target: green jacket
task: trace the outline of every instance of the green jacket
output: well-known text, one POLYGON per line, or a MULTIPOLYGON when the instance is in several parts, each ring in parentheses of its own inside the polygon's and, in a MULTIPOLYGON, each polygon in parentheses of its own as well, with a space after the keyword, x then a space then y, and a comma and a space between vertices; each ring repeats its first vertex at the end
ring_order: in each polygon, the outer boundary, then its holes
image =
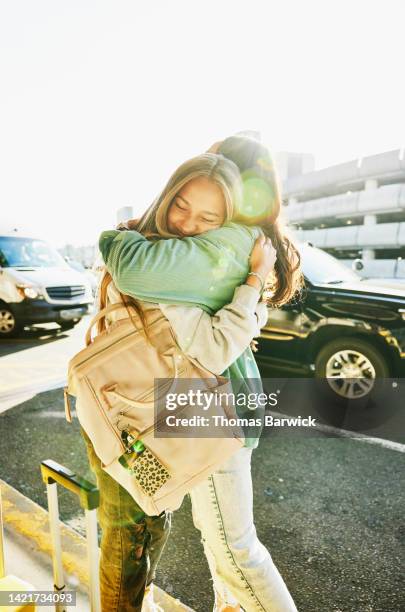
MULTIPOLYGON (((248 260, 255 241, 262 231, 257 227, 250 227, 229 222, 217 229, 211 230, 195 237, 149 240, 136 231, 123 231, 113 230, 102 232, 99 241, 99 247, 104 261, 118 289, 124 293, 144 301, 197 306, 211 314, 231 302, 235 288, 245 282, 249 267, 248 260)), ((233 380, 232 385, 235 394, 261 393, 262 389, 259 370, 249 346, 222 375, 233 380)), ((245 428, 246 446, 256 447, 262 426, 245 428)), ((237 405, 238 416, 246 418, 259 418, 259 408, 253 411, 237 405)))

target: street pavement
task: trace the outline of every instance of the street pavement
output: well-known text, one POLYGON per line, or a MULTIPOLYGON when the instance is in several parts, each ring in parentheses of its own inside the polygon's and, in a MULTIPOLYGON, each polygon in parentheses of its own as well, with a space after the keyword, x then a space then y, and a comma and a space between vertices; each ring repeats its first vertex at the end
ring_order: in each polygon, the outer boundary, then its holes
POLYGON ((67 361, 76 353, 84 347, 84 334, 89 324, 92 315, 86 315, 74 329, 67 332, 61 332, 58 324, 48 324, 28 329, 20 337, 13 339, 0 339, 0 412, 20 403, 34 396, 38 392, 60 387, 64 385, 66 380, 66 369, 67 361))
MULTIPOLYGON (((269 550, 292 594, 300 612, 402 612, 405 608, 403 577, 405 533, 403 514, 405 491, 403 445, 370 444, 365 440, 333 436, 322 430, 274 428, 262 441, 253 454, 252 468, 255 520, 259 537, 269 550)), ((40 460, 51 458, 90 480, 94 477, 88 465, 84 443, 80 435, 77 418, 70 424, 65 421, 62 389, 49 387, 63 384, 67 359, 83 346, 83 332, 88 324, 86 320, 68 334, 57 334, 51 331, 34 333, 13 344, 0 346, 0 373, 7 367, 8 407, 0 416, 0 477, 46 509, 46 491, 40 475, 40 460), (31 388, 24 387, 25 373, 32 371, 31 388), (10 359, 17 372, 10 371, 10 359), (18 384, 18 377, 22 383, 22 394, 18 384), (25 392, 30 398, 23 402, 25 392)), ((173 531, 158 570, 157 585, 198 612, 210 612, 213 601, 211 580, 197 531, 192 524, 189 498, 173 516, 173 531)), ((84 521, 75 497, 67 491, 59 489, 60 518, 84 534, 84 521)))
MULTIPOLYGON (((403 581, 405 527, 403 521, 404 493, 404 453, 349 438, 332 438, 302 429, 294 433, 275 429, 274 434, 262 439, 259 447, 253 454, 253 477, 255 501, 255 519, 259 536, 270 551, 301 612, 399 612, 404 609, 403 581)), ((0 478, 46 508, 45 487, 41 480, 39 465, 41 460, 51 458, 89 479, 93 478, 89 468, 77 418, 70 424, 65 421, 62 392, 58 389, 42 393, 0 415, 1 444, 0 478)), ((173 532, 158 571, 157 584, 199 612, 209 612, 212 604, 210 576, 197 532, 192 524, 189 500, 185 499, 182 508, 174 514, 173 532)), ((84 528, 75 497, 67 491, 59 490, 61 518, 79 530, 84 528)))

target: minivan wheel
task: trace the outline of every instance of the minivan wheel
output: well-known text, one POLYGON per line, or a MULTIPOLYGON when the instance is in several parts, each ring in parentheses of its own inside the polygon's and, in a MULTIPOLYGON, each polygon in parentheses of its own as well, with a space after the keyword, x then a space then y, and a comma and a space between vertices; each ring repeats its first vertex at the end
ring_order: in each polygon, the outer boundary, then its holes
POLYGON ((20 330, 21 330, 22 326, 16 318, 12 311, 6 306, 0 304, 0 338, 11 337, 17 335, 20 330))
POLYGON ((366 429, 366 424, 371 427, 372 422, 376 425, 386 420, 388 414, 387 405, 382 411, 381 406, 381 400, 387 393, 387 384, 391 381, 384 381, 390 377, 390 371, 388 363, 382 354, 368 342, 355 338, 340 338, 327 343, 319 352, 315 360, 315 376, 318 382, 317 388, 322 394, 321 408, 322 416, 326 417, 328 422, 334 425, 341 426, 343 420, 349 427, 349 420, 354 426, 354 420, 359 425, 353 427, 358 430, 366 429))

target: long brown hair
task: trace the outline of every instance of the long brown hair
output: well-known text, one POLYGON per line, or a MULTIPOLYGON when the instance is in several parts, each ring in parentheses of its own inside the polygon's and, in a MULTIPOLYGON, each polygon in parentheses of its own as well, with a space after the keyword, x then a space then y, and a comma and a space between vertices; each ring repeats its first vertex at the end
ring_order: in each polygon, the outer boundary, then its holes
MULTIPOLYGON (((150 239, 178 238, 178 235, 170 232, 167 226, 167 217, 168 211, 174 199, 182 187, 195 178, 206 177, 219 186, 223 194, 225 203, 225 221, 233 218, 239 214, 242 206, 242 187, 239 170, 230 159, 210 153, 204 153, 185 162, 175 171, 159 196, 146 211, 139 221, 136 230, 150 239)), ((133 308, 139 316, 147 339, 149 338, 145 315, 139 301, 131 296, 125 295, 120 292, 121 298, 131 317, 129 306, 133 308)), ((99 287, 99 304, 100 310, 107 305, 107 289, 112 280, 110 273, 105 269, 99 287)), ((106 329, 105 320, 101 319, 98 323, 98 334, 106 329)), ((137 317, 132 317, 134 324, 137 317)))
MULTIPOLYGON (((303 277, 300 265, 300 254, 287 234, 281 214, 281 199, 279 183, 275 167, 269 150, 259 142, 247 137, 236 136, 228 138, 221 143, 217 154, 206 153, 187 161, 176 170, 159 196, 146 211, 140 219, 136 229, 150 239, 178 238, 178 236, 169 232, 167 226, 167 214, 173 200, 181 188, 192 179, 202 176, 208 177, 220 187, 224 195, 226 210, 225 220, 248 225, 260 226, 265 234, 270 237, 272 243, 277 252, 277 258, 274 271, 266 281, 270 290, 267 302, 270 306, 280 306, 290 301, 298 295, 303 286, 303 277)), ((145 315, 137 299, 121 293, 121 297, 130 315, 129 306, 133 308, 139 316, 147 339, 148 333, 145 315)), ((100 309, 107 305, 107 288, 112 279, 110 273, 106 270, 103 275, 99 288, 99 303, 100 309)), ((104 319, 98 322, 98 333, 105 331, 104 319)))
POLYGON ((233 136, 222 141, 218 148, 218 153, 233 161, 238 167, 242 178, 243 194, 243 203, 233 221, 249 225, 260 226, 265 234, 269 237, 277 253, 277 258, 273 272, 267 280, 270 291, 267 303, 272 306, 280 306, 290 301, 300 293, 304 283, 303 276, 300 265, 300 254, 287 233, 282 215, 280 186, 274 163, 268 148, 261 143, 246 136, 233 136))

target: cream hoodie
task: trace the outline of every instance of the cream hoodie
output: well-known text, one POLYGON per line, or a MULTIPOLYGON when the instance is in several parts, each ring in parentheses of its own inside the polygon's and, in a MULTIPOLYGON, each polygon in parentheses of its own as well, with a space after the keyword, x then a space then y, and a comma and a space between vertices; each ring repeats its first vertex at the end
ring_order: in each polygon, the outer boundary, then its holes
MULTIPOLYGON (((268 316, 266 304, 258 303, 259 297, 259 290, 244 283, 235 289, 232 302, 228 304, 211 316, 199 307, 155 303, 143 301, 138 301, 144 310, 159 307, 170 323, 174 332, 178 343, 183 352, 196 360, 204 367, 215 374, 220 375, 238 358, 249 345, 253 338, 259 336, 261 328, 266 324, 268 316)), ((108 302, 113 303, 121 301, 120 294, 112 281, 107 290, 108 302)), ((128 316, 125 307, 118 309, 108 315, 107 324, 128 316)))

